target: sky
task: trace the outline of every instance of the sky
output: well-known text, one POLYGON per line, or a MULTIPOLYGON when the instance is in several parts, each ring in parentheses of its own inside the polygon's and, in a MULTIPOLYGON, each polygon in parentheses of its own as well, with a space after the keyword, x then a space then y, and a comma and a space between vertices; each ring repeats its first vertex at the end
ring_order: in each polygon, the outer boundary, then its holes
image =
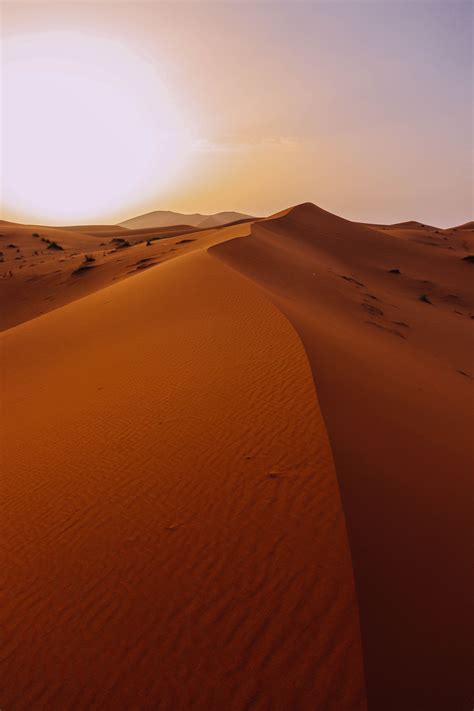
POLYGON ((265 2, 246 1, 100 2, 17 2, 1 3, 0 184, 1 219, 42 224, 114 223, 155 209, 209 213, 231 209, 255 215, 267 215, 307 200, 349 219, 386 223, 412 219, 444 227, 473 219, 473 3, 454 0, 353 0, 265 2))

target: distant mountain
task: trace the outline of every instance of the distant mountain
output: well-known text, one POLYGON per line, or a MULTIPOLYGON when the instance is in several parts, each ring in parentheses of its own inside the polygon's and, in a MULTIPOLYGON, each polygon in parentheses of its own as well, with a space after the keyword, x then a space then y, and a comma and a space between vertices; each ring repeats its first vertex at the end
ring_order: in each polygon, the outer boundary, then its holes
POLYGON ((196 213, 192 214, 185 214, 168 211, 155 211, 120 222, 119 226, 131 229, 156 228, 185 224, 201 228, 213 228, 239 220, 250 219, 252 216, 232 211, 219 213, 212 215, 208 215, 196 213))

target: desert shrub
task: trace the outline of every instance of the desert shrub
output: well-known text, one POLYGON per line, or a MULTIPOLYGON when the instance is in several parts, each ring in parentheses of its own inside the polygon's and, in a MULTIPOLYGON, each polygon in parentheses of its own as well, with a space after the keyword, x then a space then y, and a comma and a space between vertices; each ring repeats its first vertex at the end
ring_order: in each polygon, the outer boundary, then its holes
POLYGON ((94 268, 93 266, 90 266, 84 263, 72 272, 73 275, 81 275, 94 268))

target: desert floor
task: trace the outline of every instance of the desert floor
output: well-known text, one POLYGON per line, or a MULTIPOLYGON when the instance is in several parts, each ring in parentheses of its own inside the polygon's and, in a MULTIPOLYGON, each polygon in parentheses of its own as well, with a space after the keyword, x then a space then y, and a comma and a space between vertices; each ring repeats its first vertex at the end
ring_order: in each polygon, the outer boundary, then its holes
POLYGON ((188 225, 130 230, 117 226, 45 227, 0 222, 0 303, 2 398, 2 461, 1 534, 4 576, 4 689, 0 704, 5 711, 119 709, 239 711, 471 710, 469 549, 471 540, 473 395, 474 223, 446 230, 411 222, 390 226, 357 224, 305 203, 268 218, 201 230, 188 225))

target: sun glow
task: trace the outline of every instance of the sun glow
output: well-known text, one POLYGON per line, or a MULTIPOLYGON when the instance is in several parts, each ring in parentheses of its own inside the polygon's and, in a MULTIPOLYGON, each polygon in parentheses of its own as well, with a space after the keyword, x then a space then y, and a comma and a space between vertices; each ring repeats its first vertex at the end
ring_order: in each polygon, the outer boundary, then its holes
POLYGON ((65 32, 43 32, 11 36, 4 41, 2 52, 2 207, 22 221, 31 218, 51 223, 83 222, 119 214, 143 203, 175 183, 184 171, 188 157, 189 126, 169 90, 152 65, 117 42, 88 34, 65 32))

